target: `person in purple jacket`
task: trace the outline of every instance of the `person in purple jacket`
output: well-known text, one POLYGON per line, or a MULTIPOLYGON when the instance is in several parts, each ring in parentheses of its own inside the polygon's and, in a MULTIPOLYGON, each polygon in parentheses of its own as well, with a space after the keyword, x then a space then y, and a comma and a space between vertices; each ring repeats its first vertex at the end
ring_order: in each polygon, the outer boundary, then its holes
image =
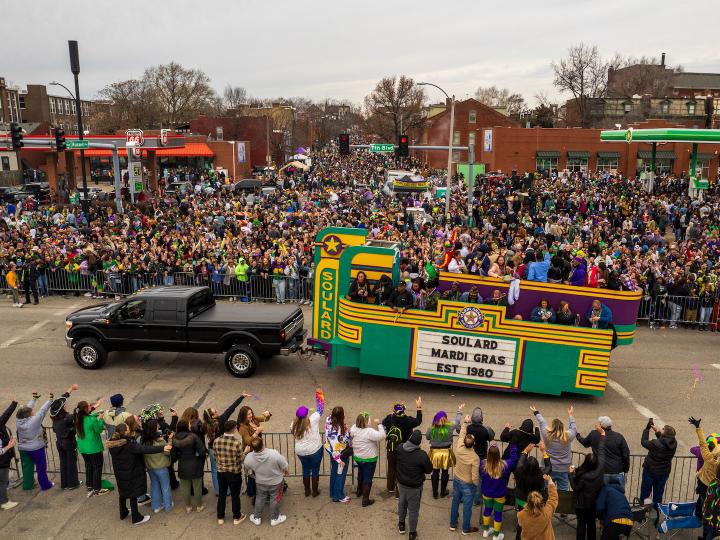
POLYGON ((494 521, 492 531, 495 540, 502 540, 505 534, 501 533, 503 509, 505 504, 510 474, 514 471, 518 459, 517 444, 513 437, 509 447, 509 457, 505 460, 501 459, 501 455, 499 447, 493 443, 488 450, 487 458, 481 462, 480 470, 481 476, 481 486, 484 506, 483 513, 483 535, 486 539, 491 534, 491 519, 494 521))

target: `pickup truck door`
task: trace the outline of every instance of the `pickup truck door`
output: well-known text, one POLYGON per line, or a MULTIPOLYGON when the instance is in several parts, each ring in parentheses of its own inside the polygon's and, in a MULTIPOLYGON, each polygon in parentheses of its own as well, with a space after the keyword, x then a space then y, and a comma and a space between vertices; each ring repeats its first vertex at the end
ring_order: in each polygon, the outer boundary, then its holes
POLYGON ((173 298, 154 298, 152 304, 152 311, 147 324, 148 340, 148 349, 175 352, 181 352, 187 350, 186 326, 184 309, 178 304, 183 301, 173 298))
POLYGON ((148 311, 147 301, 143 299, 134 299, 129 301, 124 304, 113 314, 111 322, 104 330, 104 334, 112 349, 117 350, 146 350, 147 335, 146 320, 148 311))

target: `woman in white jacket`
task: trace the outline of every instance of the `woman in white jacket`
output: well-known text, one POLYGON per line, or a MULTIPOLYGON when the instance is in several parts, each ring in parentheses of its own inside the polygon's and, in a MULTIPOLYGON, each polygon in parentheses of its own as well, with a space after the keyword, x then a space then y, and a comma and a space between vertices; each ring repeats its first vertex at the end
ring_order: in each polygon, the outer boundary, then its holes
POLYGON ((385 430, 379 419, 375 419, 371 422, 377 427, 369 427, 369 414, 361 413, 357 418, 355 424, 349 429, 352 440, 353 458, 358 469, 358 485, 356 493, 358 497, 362 495, 362 506, 365 507, 373 504, 374 500, 369 498, 374 474, 378 458, 379 449, 378 442, 385 440, 385 430))
POLYGON ((319 427, 325 403, 324 395, 321 389, 317 389, 315 395, 317 409, 310 415, 308 408, 303 405, 296 410, 296 417, 291 426, 291 431, 295 439, 295 453, 301 463, 305 496, 308 497, 312 493, 312 497, 317 497, 320 492, 318 487, 319 483, 319 471, 323 456, 323 443, 319 427))

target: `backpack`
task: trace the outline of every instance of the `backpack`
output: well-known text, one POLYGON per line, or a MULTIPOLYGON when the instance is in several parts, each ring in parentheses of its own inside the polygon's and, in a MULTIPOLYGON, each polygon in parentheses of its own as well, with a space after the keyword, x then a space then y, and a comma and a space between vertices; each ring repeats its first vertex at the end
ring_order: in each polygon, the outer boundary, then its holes
POLYGON ((398 426, 394 424, 390 426, 386 435, 386 452, 395 452, 397 448, 402 442, 402 431, 398 426))

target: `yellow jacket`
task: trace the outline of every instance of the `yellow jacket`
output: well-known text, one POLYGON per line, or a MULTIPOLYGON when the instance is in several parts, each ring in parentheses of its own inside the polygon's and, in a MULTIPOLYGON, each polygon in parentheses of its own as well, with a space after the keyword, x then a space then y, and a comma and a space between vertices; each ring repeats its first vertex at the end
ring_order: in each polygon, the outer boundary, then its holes
POLYGON ((6 275, 6 280, 9 286, 9 287, 14 289, 18 287, 18 277, 16 272, 12 270, 10 270, 6 275))
POLYGON ((708 447, 704 433, 703 428, 697 428, 696 433, 698 437, 701 454, 704 461, 702 468, 697 472, 697 477, 705 486, 709 486, 713 480, 715 480, 718 467, 720 463, 720 446, 711 452, 708 447))

